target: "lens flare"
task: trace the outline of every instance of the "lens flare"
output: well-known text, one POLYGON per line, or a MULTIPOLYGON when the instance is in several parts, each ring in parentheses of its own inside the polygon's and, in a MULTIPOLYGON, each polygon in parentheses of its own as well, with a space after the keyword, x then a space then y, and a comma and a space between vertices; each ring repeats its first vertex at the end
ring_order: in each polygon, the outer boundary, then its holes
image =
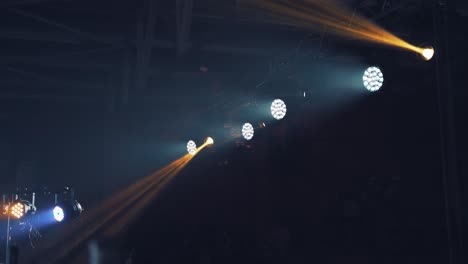
POLYGON ((431 60, 435 52, 433 48, 432 47, 428 47, 428 48, 423 49, 421 54, 425 60, 429 61, 430 60, 431 60))
POLYGON ((63 209, 59 206, 55 206, 53 210, 53 214, 54 218, 57 222, 59 222, 63 221, 64 217, 65 217, 63 209))
POLYGON ((214 143, 214 142, 213 138, 209 137, 207 137, 205 141, 205 144, 208 145, 213 145, 214 143))

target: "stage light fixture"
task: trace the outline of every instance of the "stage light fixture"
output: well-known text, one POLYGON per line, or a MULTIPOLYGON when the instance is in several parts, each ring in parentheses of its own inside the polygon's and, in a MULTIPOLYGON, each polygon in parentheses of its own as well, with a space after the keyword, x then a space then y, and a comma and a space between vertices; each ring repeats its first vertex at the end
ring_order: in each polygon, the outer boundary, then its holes
POLYGON ((57 222, 61 222, 64 218, 64 213, 63 209, 59 206, 55 206, 53 210, 53 214, 54 218, 57 222))
POLYGON ((11 216, 12 216, 18 219, 24 216, 25 212, 25 206, 20 202, 16 202, 18 203, 13 204, 11 208, 11 216))
POLYGON ((428 61, 429 60, 431 60, 435 52, 433 47, 428 47, 423 49, 421 54, 424 58, 424 59, 428 61))
POLYGON ((363 83, 365 87, 368 91, 373 92, 377 91, 382 87, 383 83, 384 80, 382 71, 377 67, 373 66, 368 68, 367 68, 363 75, 363 83))
POLYGON ((187 144, 187 152, 192 155, 194 155, 196 152, 197 148, 196 144, 193 140, 189 140, 187 144))
POLYGON ((52 212, 54 219, 58 222, 66 221, 77 217, 82 213, 83 209, 81 205, 78 201, 67 201, 69 200, 58 203, 53 209, 52 212))
POLYGON ((281 120, 285 116, 287 111, 286 104, 280 99, 276 99, 272 102, 271 107, 271 113, 274 118, 278 120, 281 120))
POLYGON ((213 138, 209 137, 207 137, 205 141, 206 144, 209 145, 213 145, 214 143, 214 142, 213 138))
POLYGON ((251 140, 253 138, 254 134, 254 130, 253 126, 249 123, 245 123, 242 127, 242 133, 243 137, 247 140, 251 140))
POLYGON ((13 203, 9 206, 8 207, 6 211, 11 217, 18 219, 23 218, 26 214, 33 213, 37 210, 36 209, 32 203, 28 201, 24 200, 20 201, 17 201, 13 203))

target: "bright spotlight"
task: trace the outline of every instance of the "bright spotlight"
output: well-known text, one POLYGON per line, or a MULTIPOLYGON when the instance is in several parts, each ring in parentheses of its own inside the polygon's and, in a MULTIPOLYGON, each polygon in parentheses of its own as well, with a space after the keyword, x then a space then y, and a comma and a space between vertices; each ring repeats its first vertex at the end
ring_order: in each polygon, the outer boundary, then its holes
POLYGON ((271 107, 271 113, 274 118, 278 120, 281 120, 285 116, 287 111, 286 104, 280 99, 276 99, 272 102, 271 107))
POLYGON ((368 91, 373 92, 377 91, 382 87, 384 79, 383 77, 383 73, 381 71, 378 67, 373 66, 368 68, 367 68, 363 76, 363 83, 365 87, 368 91))
POLYGON ((209 145, 213 145, 214 143, 214 142, 213 138, 209 137, 207 137, 205 141, 206 144, 209 145))
POLYGON ((83 209, 81 205, 78 201, 71 201, 67 200, 57 204, 52 211, 53 216, 56 221, 58 222, 67 221, 76 218, 82 213, 83 209))
POLYGON ((429 48, 424 48, 422 51, 421 55, 423 56, 426 61, 431 60, 431 59, 433 56, 435 52, 433 48, 434 47, 427 47, 429 48))
POLYGON ((17 201, 13 203, 5 208, 6 209, 4 213, 8 214, 12 217, 19 219, 30 213, 34 213, 36 210, 35 206, 30 203, 29 201, 23 200, 21 201, 17 201))
POLYGON ((53 214, 54 218, 57 222, 61 222, 64 218, 65 217, 63 209, 59 206, 55 206, 53 210, 53 214))
POLYGON ((13 204, 10 211, 11 216, 15 217, 15 218, 19 219, 24 216, 25 212, 25 207, 23 203, 19 202, 13 204))
POLYGON ((193 140, 189 140, 187 144, 187 150, 189 154, 194 155, 196 152, 197 148, 196 144, 193 140))
POLYGON ((243 137, 247 140, 251 140, 253 138, 254 134, 254 130, 253 126, 249 123, 245 123, 242 127, 242 133, 243 137))

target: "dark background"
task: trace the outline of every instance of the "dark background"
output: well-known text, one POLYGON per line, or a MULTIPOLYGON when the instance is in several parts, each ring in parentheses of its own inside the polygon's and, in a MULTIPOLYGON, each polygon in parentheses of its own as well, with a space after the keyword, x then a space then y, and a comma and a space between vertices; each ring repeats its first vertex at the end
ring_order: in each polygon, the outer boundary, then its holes
POLYGON ((411 43, 436 45, 436 57, 428 63, 409 52, 332 36, 327 31, 313 32, 269 21, 259 15, 248 14, 234 1, 195 0, 192 11, 184 15, 174 1, 110 1, 70 1, 5 1, 0 4, 0 165, 1 189, 5 194, 17 188, 48 188, 54 191, 72 185, 84 207, 91 208, 118 190, 185 154, 185 144, 190 138, 200 142, 209 134, 215 138, 216 146, 200 153, 166 188, 144 216, 114 245, 112 241, 102 241, 106 259, 119 263, 132 254, 136 263, 239 263, 309 263, 316 260, 325 263, 415 263, 448 263, 449 250, 447 223, 456 218, 466 225, 466 129, 466 26, 466 3, 427 1, 342 1, 348 6, 411 43), (288 107, 286 118, 276 122, 250 108, 253 102, 265 102, 274 97, 283 97, 288 107), (230 127, 247 120, 267 121, 267 128, 256 131, 254 139, 247 143, 229 137, 230 127), (384 73, 384 86, 378 93, 367 93, 360 82, 363 71, 370 65, 378 65, 384 73), (444 188, 447 177, 458 179, 456 184, 449 184, 445 190, 455 194, 461 208, 447 221, 444 188), (189 25, 183 31, 176 21, 185 19, 189 25), (442 143, 453 140, 454 148, 447 150, 442 143), (448 25, 436 19, 447 14, 448 25), (443 173, 445 166, 458 169, 443 173))

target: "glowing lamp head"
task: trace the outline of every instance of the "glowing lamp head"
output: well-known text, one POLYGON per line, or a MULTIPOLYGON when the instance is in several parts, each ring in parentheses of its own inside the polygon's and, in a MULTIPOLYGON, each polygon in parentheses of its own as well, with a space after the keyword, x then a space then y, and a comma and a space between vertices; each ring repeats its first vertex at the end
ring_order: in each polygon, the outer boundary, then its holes
POLYGON ((194 155, 196 152, 197 148, 196 144, 193 140, 189 140, 187 144, 187 152, 192 155, 194 155))
POLYGON ((281 99, 275 99, 272 103, 270 108, 272 116, 277 120, 280 120, 284 118, 286 114, 287 110, 286 105, 281 99))
POLYGON ((377 91, 382 87, 383 83, 384 80, 382 71, 377 67, 373 66, 368 68, 367 68, 363 75, 363 83, 365 87, 368 91, 373 92, 377 91))
POLYGON ((57 222, 59 222, 63 221, 65 217, 64 210, 59 206, 55 206, 53 210, 53 214, 54 218, 57 222))
POLYGON ((209 137, 207 137, 205 141, 205 143, 209 146, 214 144, 214 142, 213 138, 209 137))
POLYGON ((52 212, 54 219, 58 222, 63 222, 68 221, 77 218, 82 213, 83 209, 81 205, 78 201, 74 200, 76 201, 65 200, 58 204, 53 208, 52 212))
POLYGON ((18 219, 22 218, 25 215, 26 211, 26 206, 21 202, 17 202, 13 204, 12 205, 10 208, 10 215, 15 218, 18 219))
POLYGON ((434 47, 427 47, 429 48, 424 48, 421 53, 421 54, 425 60, 429 61, 430 60, 431 60, 435 52, 433 48, 434 47))
POLYGON ((242 134, 245 140, 251 140, 253 138, 254 134, 254 130, 253 126, 249 123, 245 123, 242 127, 242 134))

